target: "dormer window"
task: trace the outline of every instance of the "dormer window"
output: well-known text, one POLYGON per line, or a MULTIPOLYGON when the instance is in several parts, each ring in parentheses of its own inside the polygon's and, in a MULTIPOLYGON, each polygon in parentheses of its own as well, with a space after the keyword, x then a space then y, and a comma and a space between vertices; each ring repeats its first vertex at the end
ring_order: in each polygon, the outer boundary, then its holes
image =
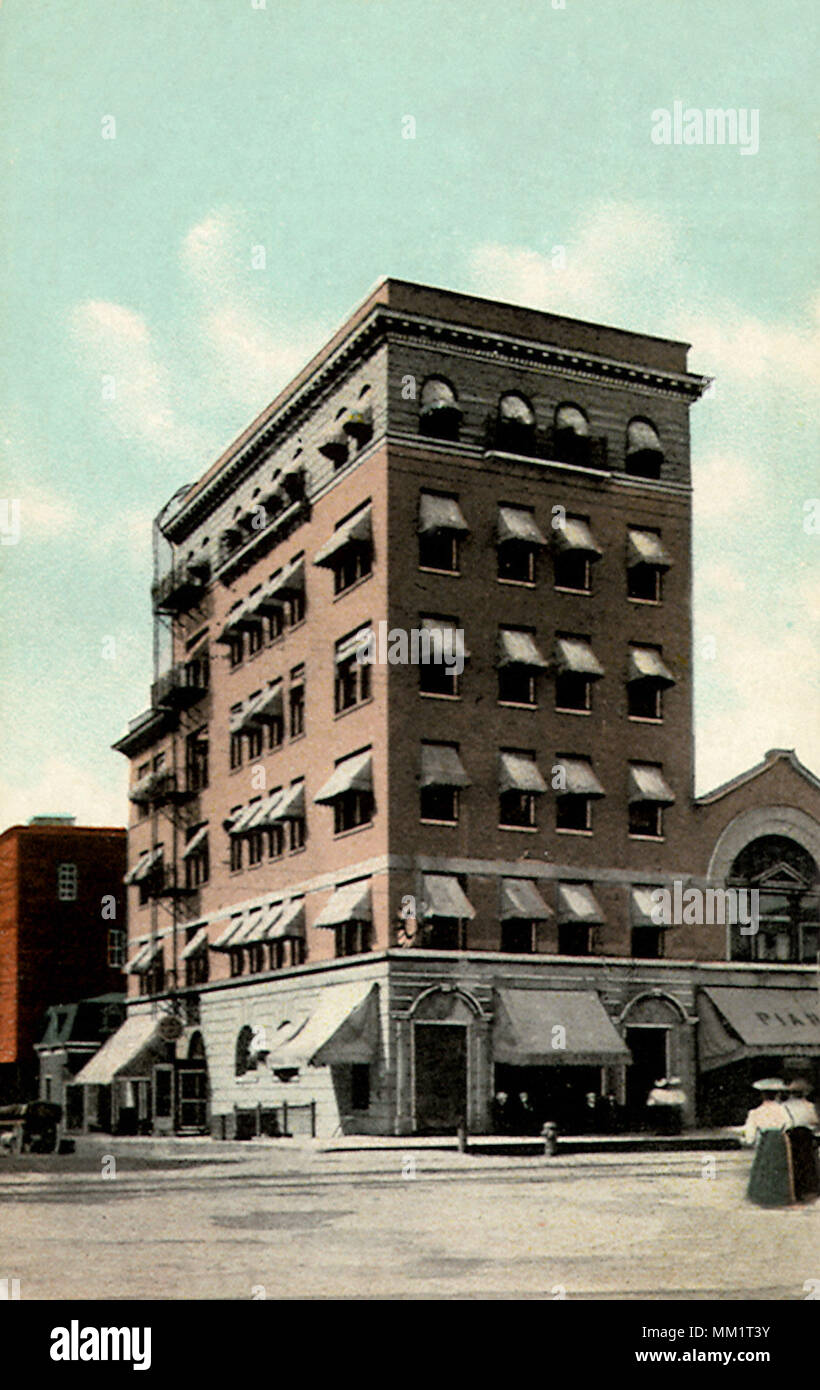
POLYGON ((649 420, 641 418, 635 418, 628 424, 627 431, 625 467, 627 472, 636 476, 652 479, 659 479, 664 456, 658 432, 649 420))
POLYGON ((454 389, 444 378, 430 377, 424 383, 421 393, 419 419, 419 428, 421 433, 430 437, 453 441, 458 439, 462 415, 454 389))

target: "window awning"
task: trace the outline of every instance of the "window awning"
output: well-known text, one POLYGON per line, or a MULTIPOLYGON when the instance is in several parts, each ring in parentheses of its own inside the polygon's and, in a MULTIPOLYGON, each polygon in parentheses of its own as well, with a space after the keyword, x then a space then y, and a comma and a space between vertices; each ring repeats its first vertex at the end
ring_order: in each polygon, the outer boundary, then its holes
POLYGON ((589 642, 583 639, 563 637, 555 640, 553 667, 558 674, 574 674, 583 675, 591 679, 598 679, 604 675, 604 669, 595 655, 589 642))
POLYGON ((456 657, 466 660, 471 656, 465 645, 463 633, 452 620, 423 616, 420 625, 422 632, 440 635, 439 641, 430 640, 430 654, 434 659, 439 655, 446 659, 443 664, 451 664, 456 657))
POLYGON ((269 941, 284 939, 304 939, 305 933, 305 918, 304 899, 297 899, 285 904, 278 904, 270 911, 266 922, 265 939, 269 941))
POLYGON ((229 943, 231 949, 241 946, 248 946, 257 944, 265 939, 266 914, 260 909, 253 909, 246 913, 241 924, 232 936, 229 943))
POLYGON ((146 943, 140 947, 123 968, 125 974, 140 974, 146 971, 152 962, 162 951, 161 944, 157 941, 146 943))
POLYGON ((278 1045, 275 1040, 267 1059, 268 1065, 272 1070, 303 1065, 316 1066, 375 1062, 379 1048, 378 986, 369 981, 359 981, 324 988, 313 1012, 304 1020, 278 1045))
POLYGON ((250 716, 250 723, 255 724, 275 721, 283 716, 283 687, 281 680, 269 688, 255 701, 250 716))
POLYGON ((130 1015, 116 1032, 107 1039, 99 1050, 72 1079, 72 1084, 87 1085, 108 1085, 118 1076, 149 1074, 152 1063, 165 1055, 167 1048, 160 1035, 162 1015, 148 1012, 130 1015))
POLYGON ((698 1006, 699 1023, 698 1038, 700 1067, 703 1072, 749 1057, 820 1056, 820 1010, 816 987, 809 986, 803 989, 763 988, 751 983, 744 987, 715 987, 700 990, 698 1006))
POLYGON ((496 529, 496 540, 498 544, 514 541, 538 547, 547 546, 547 541, 537 524, 531 512, 520 508, 501 506, 498 510, 496 529))
POLYGON ((422 787, 436 786, 443 787, 468 787, 471 783, 456 749, 448 745, 438 744, 422 744, 421 751, 420 783, 422 787))
POLYGON ((656 452, 660 450, 660 442, 657 432, 649 422, 640 420, 634 420, 629 423, 627 434, 627 441, 626 452, 627 456, 637 452, 648 450, 656 452))
POLYGON ((229 733, 233 735, 240 733, 252 727, 258 718, 258 712, 267 697, 268 691, 256 693, 252 698, 247 700, 229 716, 229 733))
POLYGON ((601 908, 591 888, 584 884, 559 883, 557 890, 557 920, 559 924, 572 923, 601 924, 606 920, 601 908))
POLYGON ((629 802, 653 802, 663 805, 672 805, 675 801, 675 795, 664 779, 660 768, 650 764, 631 764, 629 772, 629 802))
POLYGON ((283 569, 270 580, 266 587, 267 602, 281 604, 287 597, 303 593, 305 588, 305 564, 304 557, 300 556, 283 567, 283 569))
POLYGON ((321 928, 334 928, 349 921, 368 922, 372 921, 371 888, 370 879, 363 879, 340 886, 335 889, 331 898, 314 921, 313 926, 321 928))
POLYGON ((189 959, 208 946, 208 936, 207 927, 201 926, 194 934, 180 952, 180 959, 185 960, 189 959))
POLYGON ((659 652, 655 648, 639 647, 632 646, 629 650, 629 657, 627 681, 632 682, 647 680, 657 685, 667 687, 675 684, 675 679, 663 661, 659 652))
POLYGON ((342 427, 345 432, 352 435, 358 440, 366 440, 372 432, 373 413, 370 405, 354 408, 347 411, 342 421, 342 427))
POLYGON ((372 637, 372 628, 366 624, 338 643, 335 650, 335 661, 337 665, 356 655, 360 649, 366 648, 372 637))
POLYGON ((501 899, 500 916, 502 921, 513 920, 546 920, 554 915, 544 901, 533 880, 521 878, 502 878, 501 883, 501 899))
POLYGON ((500 989, 493 1034, 493 1058, 495 1062, 520 1066, 533 1065, 605 1065, 631 1062, 631 1054, 607 1013, 598 995, 591 991, 567 991, 535 989, 500 989))
POLYGON ((420 499, 418 527, 418 533, 424 534, 441 530, 448 530, 458 532, 466 532, 470 530, 456 499, 423 492, 420 499))
POLYGON ((259 800, 251 803, 247 806, 240 809, 232 815, 226 826, 228 835, 232 837, 242 835, 250 829, 250 821, 260 810, 263 803, 259 800))
POLYGON ((229 949, 232 943, 245 923, 246 919, 244 913, 232 916, 221 933, 211 944, 211 948, 215 950, 222 950, 229 949))
POLYGON ((138 780, 131 789, 129 793, 129 799, 132 803, 137 804, 149 802, 156 791, 160 789, 169 777, 169 772, 165 769, 151 771, 138 780))
POLYGON ((424 874, 422 881, 422 896, 426 905, 425 917, 438 917, 446 919, 471 920, 475 918, 475 910, 463 890, 456 876, 443 874, 424 874))
POLYGON ((123 882, 127 885, 141 882, 158 868, 163 858, 163 847, 159 846, 142 855, 135 866, 124 876, 123 882))
POLYGON ((258 602, 259 596, 258 594, 254 601, 246 600, 237 605, 228 613, 226 621, 214 640, 218 643, 228 644, 246 627, 252 627, 260 622, 259 614, 253 610, 253 602, 258 602))
POLYGON ((303 819, 305 815, 305 797, 304 782, 300 781, 290 786, 287 790, 283 791, 272 815, 272 820, 277 822, 303 819))
POLYGON ((254 814, 244 823, 243 833, 266 828, 274 824, 278 818, 277 812, 282 799, 282 790, 277 790, 257 804, 254 810, 254 814))
POLYGON ((653 900, 653 893, 657 890, 649 887, 639 887, 630 889, 630 920, 632 926, 641 927, 662 927, 670 925, 663 920, 662 914, 658 912, 658 921, 653 916, 653 910, 657 912, 657 908, 653 900))
POLYGON ((501 629, 498 638, 498 666, 519 665, 535 668, 546 669, 549 664, 540 652, 532 635, 525 631, 510 629, 501 629))
POLYGON ((208 822, 197 829, 192 837, 187 842, 181 852, 181 859, 186 859, 193 855, 204 846, 208 836, 208 822))
POLYGON ((628 533, 628 564, 630 568, 638 564, 648 564, 667 571, 671 564, 670 557, 661 543, 660 537, 652 532, 630 529, 628 533))
POLYGON ((547 790, 546 783, 534 760, 523 755, 510 752, 502 752, 499 756, 499 788, 502 792, 512 790, 540 794, 547 790))
POLYGON ((605 795, 604 789, 595 774, 590 763, 582 759, 556 758, 556 766, 564 768, 565 780, 565 786, 556 789, 556 795, 575 795, 589 797, 601 797, 605 795))
POLYGON ((601 556, 603 552, 595 540, 587 522, 579 518, 571 517, 566 517, 564 525, 555 529, 554 534, 554 543, 559 550, 573 550, 590 554, 590 556, 601 556))
POLYGON ((367 545, 372 543, 372 508, 368 505, 337 528, 329 539, 315 554, 313 564, 333 567, 340 551, 351 544, 367 545))
POLYGON ((373 782, 372 775, 372 753, 368 751, 345 759, 337 765, 333 773, 315 796, 314 801, 321 804, 329 804, 345 793, 353 790, 372 791, 373 782))

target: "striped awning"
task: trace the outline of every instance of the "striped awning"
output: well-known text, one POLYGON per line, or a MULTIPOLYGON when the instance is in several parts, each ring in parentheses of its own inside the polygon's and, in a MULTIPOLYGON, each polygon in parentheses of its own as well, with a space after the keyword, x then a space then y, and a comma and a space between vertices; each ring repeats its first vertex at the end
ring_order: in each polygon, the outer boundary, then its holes
POLYGON ((277 904, 271 907, 266 919, 265 930, 265 940, 303 939, 305 935, 305 915, 304 898, 292 900, 286 904, 277 904))
POLYGON ((181 853, 181 858, 184 860, 196 853, 204 844, 207 840, 208 834, 208 822, 197 828, 192 836, 186 843, 181 853))
POLYGON ((124 973, 131 974, 141 974, 147 971, 154 960, 162 954, 162 945, 160 941, 154 940, 143 945, 131 958, 124 967, 124 973))
POLYGON ((368 623, 338 642, 335 649, 335 661, 337 665, 356 655, 358 651, 366 648, 372 638, 372 629, 368 623))
POLYGON ((369 504, 337 528, 329 539, 315 554, 313 564, 321 566, 333 566, 336 562, 339 552, 351 544, 372 544, 372 512, 369 504))
POLYGON ((314 797, 314 801, 321 804, 329 804, 345 793, 353 790, 372 791, 373 782, 372 771, 372 752, 367 751, 345 759, 338 763, 333 773, 314 797))
POLYGON ((649 887, 632 887, 630 891, 630 921, 632 926, 665 926, 670 924, 665 921, 662 913, 658 912, 653 897, 656 889, 649 887), (653 909, 657 914, 657 920, 653 913, 653 909))
POLYGON ((184 947, 180 953, 180 959, 185 960, 189 959, 199 952, 207 947, 208 941, 208 936, 207 927, 203 926, 196 930, 194 934, 184 947))
POLYGON ((272 821, 277 822, 303 819, 306 812, 304 781, 298 781, 282 792, 277 804, 272 814, 272 821))
POLYGON ((332 896, 313 923, 315 928, 334 928, 350 921, 367 922, 372 921, 371 886, 369 878, 338 886, 332 896))
POLYGON ((223 950, 230 949, 231 944, 245 924, 245 915, 240 913, 231 917, 220 934, 211 944, 211 948, 215 950, 223 950))
POLYGON ((123 880, 124 884, 129 885, 141 882, 157 869, 163 858, 163 847, 159 846, 144 853, 130 871, 125 875, 123 880))

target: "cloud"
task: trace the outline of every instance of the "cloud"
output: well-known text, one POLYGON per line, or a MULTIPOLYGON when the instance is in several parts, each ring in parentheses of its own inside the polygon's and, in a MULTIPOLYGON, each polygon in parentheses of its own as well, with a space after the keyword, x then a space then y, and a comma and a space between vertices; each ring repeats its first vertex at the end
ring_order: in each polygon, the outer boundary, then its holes
POLYGON ((765 506, 766 494, 760 471, 739 453, 728 450, 709 450, 701 456, 695 451, 692 456, 693 504, 694 521, 697 526, 706 526, 718 523, 723 525, 728 518, 739 523, 741 516, 748 517, 750 509, 765 506))
POLYGON ((23 542, 29 539, 48 540, 76 531, 79 519, 76 507, 70 499, 45 486, 22 488, 18 493, 14 480, 10 479, 7 485, 8 492, 20 502, 20 537, 23 542))
POLYGON ((99 381, 100 409, 121 434, 146 446, 164 457, 187 457, 202 450, 202 441, 197 432, 179 418, 172 404, 172 383, 170 374, 157 355, 146 320, 134 310, 109 301, 93 300, 77 305, 70 315, 70 331, 87 371, 99 381))

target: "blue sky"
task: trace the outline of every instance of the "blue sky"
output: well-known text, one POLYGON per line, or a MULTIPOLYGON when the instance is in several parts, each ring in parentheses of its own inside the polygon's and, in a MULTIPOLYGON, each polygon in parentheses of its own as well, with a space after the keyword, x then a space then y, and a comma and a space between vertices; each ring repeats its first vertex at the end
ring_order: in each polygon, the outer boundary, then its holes
POLYGON ((756 761, 771 746, 788 746, 820 772, 817 672, 820 538, 804 505, 817 495, 818 318, 816 208, 818 191, 813 62, 819 27, 813 0, 687 0, 513 1, 502 6, 465 0, 171 0, 5 0, 0 9, 3 366, 0 375, 0 498, 20 499, 20 542, 0 547, 2 617, 0 826, 46 811, 67 811, 92 824, 125 820, 125 761, 108 747, 146 702, 150 675, 150 518, 179 486, 194 479, 384 273, 690 340, 692 368, 716 377, 716 389, 692 411, 696 525, 695 656, 698 790, 704 790, 756 761), (681 99, 687 106, 758 109, 761 148, 653 145, 652 112, 681 99))

